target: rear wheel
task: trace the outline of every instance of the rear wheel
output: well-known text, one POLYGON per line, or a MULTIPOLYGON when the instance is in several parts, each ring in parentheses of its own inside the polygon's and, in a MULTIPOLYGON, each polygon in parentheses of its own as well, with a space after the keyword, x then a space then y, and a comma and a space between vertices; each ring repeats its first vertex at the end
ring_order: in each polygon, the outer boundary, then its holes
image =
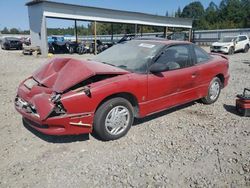
POLYGON ((95 114, 94 121, 94 132, 100 139, 105 141, 118 139, 126 135, 129 130, 130 129, 134 119, 133 108, 129 101, 123 98, 117 97, 119 98, 114 98, 107 101, 102 104, 98 109, 95 114))
POLYGON ((244 52, 245 53, 247 53, 249 50, 249 45, 245 45, 244 52))
POLYGON ((211 104, 215 102, 216 102, 219 97, 221 91, 222 85, 221 80, 217 77, 215 77, 210 83, 208 90, 208 92, 207 96, 201 99, 203 103, 207 104, 211 104))
POLYGON ((230 47, 228 53, 228 55, 233 55, 234 53, 234 48, 232 47, 230 47))

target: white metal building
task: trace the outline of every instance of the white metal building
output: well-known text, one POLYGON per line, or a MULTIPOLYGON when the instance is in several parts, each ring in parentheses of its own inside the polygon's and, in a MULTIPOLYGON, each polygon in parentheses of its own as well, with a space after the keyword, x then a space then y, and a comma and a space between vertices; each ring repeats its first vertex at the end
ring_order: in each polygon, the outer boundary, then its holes
POLYGON ((158 26, 165 27, 165 32, 168 27, 183 28, 190 29, 191 31, 192 25, 192 19, 177 18, 162 16, 152 15, 143 13, 115 10, 101 8, 91 7, 69 4, 55 2, 42 0, 34 0, 26 4, 28 7, 30 30, 32 46, 40 46, 42 54, 46 56, 48 52, 47 47, 47 35, 46 18, 53 18, 66 19, 87 21, 102 22, 116 23, 133 24, 135 25, 135 28, 139 25, 158 26))

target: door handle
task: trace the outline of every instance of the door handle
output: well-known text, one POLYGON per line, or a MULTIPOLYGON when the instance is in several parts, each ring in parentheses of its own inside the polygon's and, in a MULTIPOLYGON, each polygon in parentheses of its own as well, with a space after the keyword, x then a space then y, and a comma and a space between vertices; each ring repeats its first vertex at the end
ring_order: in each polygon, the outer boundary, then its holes
POLYGON ((193 72, 195 73, 192 73, 191 77, 194 78, 196 78, 198 74, 196 73, 198 72, 193 72))

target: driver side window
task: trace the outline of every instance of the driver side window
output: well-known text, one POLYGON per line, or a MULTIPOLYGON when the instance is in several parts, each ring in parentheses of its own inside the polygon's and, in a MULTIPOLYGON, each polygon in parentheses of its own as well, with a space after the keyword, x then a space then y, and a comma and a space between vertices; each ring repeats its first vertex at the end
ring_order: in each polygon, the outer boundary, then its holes
POLYGON ((177 46, 172 46, 166 49, 157 60, 155 63, 166 64, 168 68, 168 70, 174 70, 184 68, 189 66, 190 64, 189 47, 188 45, 175 45, 177 46))

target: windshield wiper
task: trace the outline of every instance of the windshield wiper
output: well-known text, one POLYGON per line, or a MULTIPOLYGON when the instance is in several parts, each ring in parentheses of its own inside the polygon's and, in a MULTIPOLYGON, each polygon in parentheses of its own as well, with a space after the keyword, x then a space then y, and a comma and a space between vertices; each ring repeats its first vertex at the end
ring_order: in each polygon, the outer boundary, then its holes
POLYGON ((128 71, 133 72, 133 70, 129 69, 128 69, 126 65, 121 65, 117 66, 113 64, 105 62, 100 62, 104 64, 105 64, 116 67, 127 70, 128 71))
POLYGON ((124 65, 120 65, 116 67, 132 72, 133 72, 135 71, 126 67, 128 66, 124 65))
POLYGON ((101 63, 105 64, 116 67, 117 66, 110 63, 104 62, 101 63))
POLYGON ((126 68, 128 67, 124 65, 120 65, 116 67, 127 69, 126 68))

